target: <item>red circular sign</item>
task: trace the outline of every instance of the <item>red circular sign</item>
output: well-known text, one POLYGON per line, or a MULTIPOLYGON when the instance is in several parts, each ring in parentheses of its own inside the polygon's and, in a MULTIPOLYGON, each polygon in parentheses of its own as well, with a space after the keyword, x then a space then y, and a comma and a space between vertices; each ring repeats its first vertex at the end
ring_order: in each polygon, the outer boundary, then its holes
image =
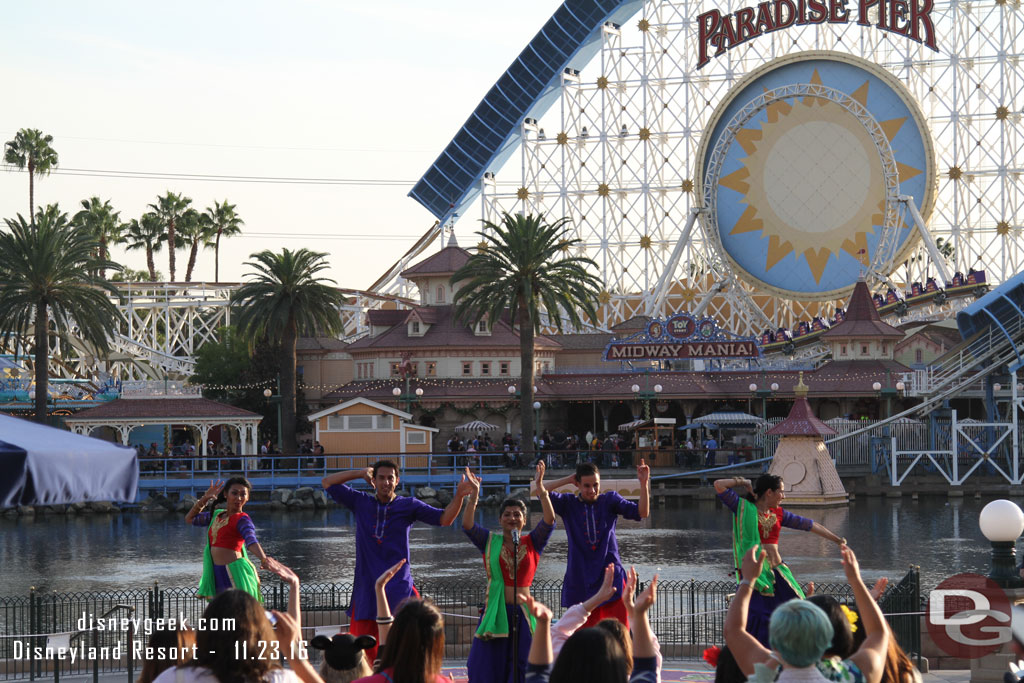
POLYGON ((976 574, 964 573, 947 578, 929 593, 925 616, 929 633, 936 644, 950 656, 969 659, 979 658, 996 651, 1011 640, 1011 604, 1004 590, 989 578, 976 574))
POLYGON ((695 322, 691 317, 684 315, 676 315, 669 319, 667 325, 669 334, 676 339, 685 339, 693 335, 695 330, 695 322))

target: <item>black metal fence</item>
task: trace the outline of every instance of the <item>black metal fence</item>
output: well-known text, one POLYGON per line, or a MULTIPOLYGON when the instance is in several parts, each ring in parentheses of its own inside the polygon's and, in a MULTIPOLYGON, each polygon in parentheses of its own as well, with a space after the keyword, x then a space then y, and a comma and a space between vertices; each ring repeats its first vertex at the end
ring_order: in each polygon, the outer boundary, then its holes
MULTIPOLYGON (((28 596, 0 598, 0 680, 51 679, 57 682, 61 676, 109 674, 122 671, 130 683, 140 667, 142 651, 151 628, 168 619, 196 624, 207 603, 196 596, 194 588, 164 588, 155 583, 151 589, 113 592, 49 593, 31 592, 28 596), (78 652, 74 660, 45 650, 69 645, 78 652), (124 619, 123 628, 97 629, 99 620, 124 619)), ((698 658, 705 647, 720 643, 728 602, 736 587, 732 581, 662 581, 650 618, 665 659, 698 658)), ((479 581, 426 581, 418 585, 421 594, 432 599, 446 617, 446 660, 466 660, 486 593, 486 583, 479 581)), ((902 579, 888 589, 879 603, 901 645, 910 653, 921 653, 920 614, 922 606, 919 569, 912 567, 902 579)), ((309 639, 318 632, 333 633, 349 623, 345 611, 351 602, 351 583, 303 584, 300 599, 304 636, 309 639)), ((536 598, 553 608, 556 618, 564 611, 560 606, 561 581, 536 581, 530 589, 536 598)), ((286 610, 289 598, 287 586, 279 584, 262 588, 267 609, 286 610)), ((815 592, 833 595, 841 602, 853 605, 852 590, 845 584, 819 584, 815 592)), ((318 657, 320 652, 310 649, 310 657, 318 657)))

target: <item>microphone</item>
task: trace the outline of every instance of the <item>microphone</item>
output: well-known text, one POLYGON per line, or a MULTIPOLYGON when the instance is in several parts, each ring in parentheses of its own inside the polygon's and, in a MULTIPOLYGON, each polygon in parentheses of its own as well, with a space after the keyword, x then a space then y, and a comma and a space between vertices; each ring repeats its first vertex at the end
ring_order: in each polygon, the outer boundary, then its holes
POLYGON ((511 537, 512 543, 517 547, 520 543, 520 531, 517 529, 513 529, 511 532, 511 537))

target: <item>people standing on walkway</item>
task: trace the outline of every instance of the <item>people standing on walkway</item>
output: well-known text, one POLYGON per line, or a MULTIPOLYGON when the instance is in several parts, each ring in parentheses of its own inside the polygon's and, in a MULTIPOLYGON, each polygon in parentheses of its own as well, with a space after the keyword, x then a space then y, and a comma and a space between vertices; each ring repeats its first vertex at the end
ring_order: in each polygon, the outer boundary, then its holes
POLYGON ((517 498, 507 498, 499 508, 500 533, 490 532, 475 521, 476 506, 480 495, 480 480, 467 470, 466 475, 473 485, 473 491, 467 500, 463 516, 463 531, 482 553, 488 580, 487 602, 471 645, 467 666, 469 679, 476 683, 521 683, 524 679, 535 620, 527 612, 525 606, 540 557, 554 527, 555 515, 549 492, 542 484, 546 467, 542 460, 536 466, 535 489, 543 511, 543 518, 528 535, 519 538, 529 515, 527 505, 517 498), (517 662, 517 676, 512 680, 513 656, 517 662), (517 630, 517 644, 513 651, 512 628, 517 630))
POLYGON ((243 509, 251 494, 251 484, 243 477, 233 477, 224 482, 212 480, 209 488, 186 514, 185 522, 194 526, 206 526, 208 539, 204 552, 203 574, 198 589, 198 596, 209 599, 230 588, 241 589, 262 602, 259 576, 249 557, 250 552, 259 561, 261 568, 276 571, 273 560, 268 557, 257 540, 253 522, 243 509), (203 511, 212 500, 214 505, 211 511, 203 511))
POLYGON ((601 480, 598 467, 591 463, 583 463, 577 466, 575 474, 547 483, 555 512, 562 517, 568 540, 567 566, 563 582, 561 603, 564 608, 584 601, 600 589, 605 567, 612 563, 615 572, 614 593, 610 600, 592 611, 584 626, 590 626, 605 618, 616 618, 628 627, 629 619, 626 607, 622 601, 622 590, 625 584, 625 574, 619 554, 615 528, 618 517, 639 521, 649 516, 650 504, 649 484, 650 469, 642 458, 636 468, 640 489, 639 502, 628 501, 616 491, 600 492, 601 480), (577 487, 579 493, 558 493, 553 490, 571 483, 577 487))
POLYGON ((705 465, 706 468, 710 468, 715 466, 715 463, 718 446, 717 441, 712 434, 705 442, 704 445, 706 450, 705 465))
MULTIPOLYGON (((389 460, 380 460, 371 467, 334 473, 322 479, 322 484, 329 496, 353 512, 356 524, 356 559, 352 598, 349 610, 351 634, 378 636, 374 587, 377 577, 403 558, 407 562, 387 585, 387 596, 393 610, 403 599, 420 596, 414 586, 410 570, 409 530, 417 520, 434 526, 449 526, 459 514, 465 497, 472 491, 472 485, 463 475, 451 503, 443 510, 430 506, 415 498, 395 495, 400 478, 397 465, 389 460), (351 488, 347 482, 363 479, 371 486, 372 493, 364 493, 351 488)), ((366 654, 372 661, 376 656, 376 648, 366 654)))
POLYGON ((787 565, 783 561, 778 547, 781 526, 814 533, 839 545, 845 545, 845 540, 817 522, 785 510, 780 506, 785 497, 785 484, 778 475, 763 474, 753 483, 748 479, 740 477, 718 479, 714 483, 717 496, 733 513, 733 545, 734 565, 739 571, 743 556, 750 548, 761 547, 766 551, 767 560, 753 586, 747 625, 748 631, 761 643, 768 647, 769 623, 772 612, 781 604, 794 598, 805 598, 804 593, 787 565), (736 488, 746 489, 745 497, 737 495, 736 488))

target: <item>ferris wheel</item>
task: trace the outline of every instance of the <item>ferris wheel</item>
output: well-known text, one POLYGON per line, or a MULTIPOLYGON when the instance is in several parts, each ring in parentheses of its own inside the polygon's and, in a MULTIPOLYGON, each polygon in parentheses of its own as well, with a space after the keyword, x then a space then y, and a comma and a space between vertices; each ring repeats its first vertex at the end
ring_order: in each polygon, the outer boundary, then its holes
POLYGON ((482 218, 496 222, 503 211, 568 216, 581 254, 595 260, 606 289, 601 295, 603 327, 640 315, 667 316, 680 310, 712 316, 733 333, 752 336, 775 330, 802 330, 837 319, 858 277, 867 279, 885 313, 905 320, 945 318, 985 289, 1024 269, 1021 108, 1024 104, 1024 21, 1019 0, 940 2, 932 0, 769 0, 612 2, 569 0, 562 5, 498 82, 411 194, 447 225, 463 215, 479 196, 482 218))

